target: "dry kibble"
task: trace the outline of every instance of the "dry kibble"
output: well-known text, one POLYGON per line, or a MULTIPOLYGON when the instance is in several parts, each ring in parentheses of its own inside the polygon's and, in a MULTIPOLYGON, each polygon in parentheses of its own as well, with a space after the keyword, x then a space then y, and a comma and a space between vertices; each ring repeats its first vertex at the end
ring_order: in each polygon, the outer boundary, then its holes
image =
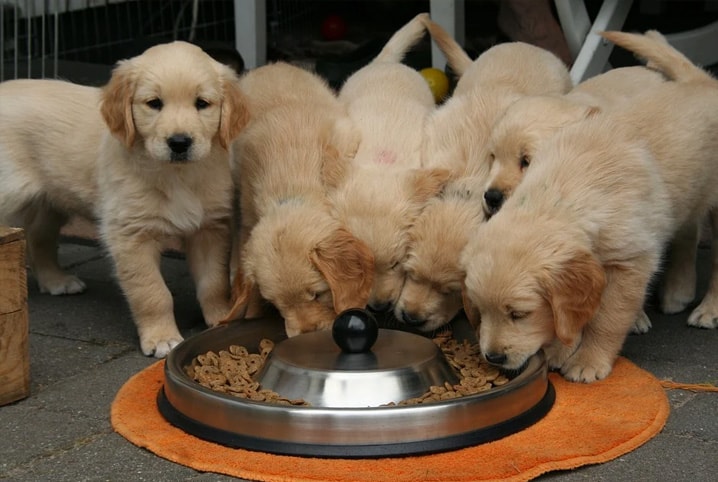
MULTIPOLYGON (((275 346, 273 341, 263 338, 259 344, 259 353, 250 353, 245 346, 233 345, 216 353, 212 351, 198 355, 185 369, 188 376, 200 384, 215 391, 224 393, 250 400, 286 406, 309 406, 307 401, 299 399, 290 400, 271 390, 261 388, 258 382, 252 378, 260 372, 267 358, 275 346)), ((396 403, 392 402, 385 406, 399 406, 414 405, 449 400, 482 392, 508 383, 509 379, 495 367, 482 360, 478 344, 472 344, 465 340, 460 342, 453 338, 451 332, 445 331, 433 338, 434 343, 442 350, 449 364, 455 371, 460 381, 455 385, 446 382, 441 386, 433 386, 423 395, 396 403)))
POLYGON ((309 405, 305 400, 289 400, 270 390, 260 389, 259 383, 252 377, 261 370, 267 357, 274 347, 272 340, 262 339, 259 345, 260 353, 250 354, 246 347, 232 344, 227 350, 220 350, 218 354, 212 351, 198 355, 185 370, 190 377, 202 385, 215 391, 226 393, 242 398, 255 401, 287 405, 309 405))
POLYGON ((471 395, 489 390, 496 386, 502 385, 510 381, 497 368, 482 360, 478 344, 472 344, 465 340, 460 342, 452 337, 450 333, 444 332, 432 340, 440 347, 446 358, 449 365, 453 367, 460 380, 459 384, 453 386, 447 382, 442 387, 430 387, 430 391, 422 396, 403 401, 391 405, 413 405, 451 399, 471 395))

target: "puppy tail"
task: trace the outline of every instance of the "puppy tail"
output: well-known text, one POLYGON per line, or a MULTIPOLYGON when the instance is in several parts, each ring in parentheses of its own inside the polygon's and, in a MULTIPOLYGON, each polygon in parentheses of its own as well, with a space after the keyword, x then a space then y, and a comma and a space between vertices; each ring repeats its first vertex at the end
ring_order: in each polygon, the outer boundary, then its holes
POLYGON ((376 62, 384 62, 397 63, 401 62, 406 54, 426 33, 426 27, 425 22, 429 17, 427 13, 420 13, 394 33, 374 60, 376 62))
POLYGON ((433 40, 446 57, 449 65, 454 73, 458 76, 461 77, 472 63, 472 60, 466 52, 446 30, 437 23, 433 21, 427 16, 424 20, 425 26, 433 40))
POLYGON ((659 71, 671 81, 682 82, 715 82, 712 76, 689 60, 686 56, 670 45, 664 36, 656 30, 649 30, 644 35, 617 31, 599 32, 602 37, 623 48, 630 51, 647 62, 647 67, 659 71))

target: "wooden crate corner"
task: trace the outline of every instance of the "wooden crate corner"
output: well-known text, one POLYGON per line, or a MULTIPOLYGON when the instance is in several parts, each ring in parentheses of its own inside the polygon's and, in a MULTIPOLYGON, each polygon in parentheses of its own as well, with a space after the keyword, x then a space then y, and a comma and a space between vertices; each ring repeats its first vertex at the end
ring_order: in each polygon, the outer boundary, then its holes
POLYGON ((27 288, 25 242, 24 231, 20 229, 0 226, 0 406, 28 397, 30 390, 29 346, 29 327, 27 303, 27 288))

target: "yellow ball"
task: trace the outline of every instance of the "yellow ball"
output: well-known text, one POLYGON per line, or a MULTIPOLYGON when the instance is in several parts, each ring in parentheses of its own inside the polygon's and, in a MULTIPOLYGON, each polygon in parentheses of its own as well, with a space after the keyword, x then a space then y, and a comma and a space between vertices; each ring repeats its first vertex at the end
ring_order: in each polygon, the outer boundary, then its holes
POLYGON ((445 73, 441 70, 433 67, 431 68, 425 68, 419 71, 428 84, 436 102, 439 103, 445 98, 449 90, 449 80, 445 73))

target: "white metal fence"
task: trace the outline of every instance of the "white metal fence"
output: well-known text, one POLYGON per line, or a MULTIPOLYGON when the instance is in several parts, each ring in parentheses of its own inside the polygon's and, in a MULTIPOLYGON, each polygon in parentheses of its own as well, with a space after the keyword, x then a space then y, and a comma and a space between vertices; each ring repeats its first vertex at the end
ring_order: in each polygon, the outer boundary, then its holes
POLYGON ((0 81, 20 77, 67 77, 65 71, 68 64, 76 68, 78 64, 97 65, 111 65, 121 58, 137 54, 151 44, 179 39, 200 43, 207 42, 234 44, 234 0, 0 0, 0 81))

